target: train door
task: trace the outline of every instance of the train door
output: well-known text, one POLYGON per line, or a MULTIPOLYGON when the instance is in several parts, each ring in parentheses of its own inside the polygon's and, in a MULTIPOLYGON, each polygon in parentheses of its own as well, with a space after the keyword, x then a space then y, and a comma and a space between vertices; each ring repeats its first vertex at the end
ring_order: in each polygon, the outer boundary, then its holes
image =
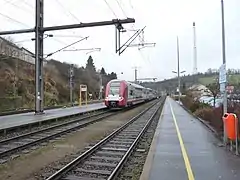
POLYGON ((124 99, 125 103, 124 101, 125 105, 126 106, 127 106, 128 98, 128 87, 127 84, 124 88, 124 95, 123 93, 124 97, 124 99))
POLYGON ((130 84, 128 84, 128 92, 127 90, 128 94, 127 92, 128 96, 128 100, 127 101, 128 105, 131 105, 134 98, 134 87, 130 84))

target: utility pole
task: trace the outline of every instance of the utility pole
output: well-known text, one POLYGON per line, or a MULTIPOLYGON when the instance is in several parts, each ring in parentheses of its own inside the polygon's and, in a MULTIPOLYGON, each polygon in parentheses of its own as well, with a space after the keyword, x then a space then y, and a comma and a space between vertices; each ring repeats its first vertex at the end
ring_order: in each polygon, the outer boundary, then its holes
POLYGON ((44 101, 44 89, 43 82, 44 84, 43 66, 43 37, 44 39, 43 23, 44 11, 43 13, 44 8, 43 4, 43 0, 36 0, 36 19, 35 38, 35 56, 36 60, 35 61, 35 94, 35 114, 42 114, 43 112, 44 104, 43 99, 44 101))
MULTIPOLYGON (((36 24, 34 28, 18 30, 4 31, 0 32, 0 35, 18 34, 25 33, 30 33, 35 32, 35 114, 42 114, 44 110, 44 92, 43 85, 44 81, 43 66, 43 36, 45 32, 50 31, 62 30, 80 28, 92 27, 101 26, 115 25, 117 29, 118 28, 122 28, 122 24, 131 23, 135 23, 135 19, 131 18, 123 19, 115 19, 108 21, 92 22, 88 23, 84 23, 65 25, 46 27, 43 26, 44 8, 43 4, 44 0, 36 0, 36 24)), ((125 50, 126 49, 124 49, 121 53, 125 50)))
POLYGON ((70 77, 69 75, 70 80, 69 78, 70 93, 70 103, 72 107, 73 105, 73 79, 74 73, 73 64, 70 65, 69 73, 70 77))
POLYGON ((100 85, 99 96, 99 100, 103 99, 102 98, 102 74, 99 74, 100 81, 100 85))
POLYGON ((137 84, 137 68, 135 68, 135 81, 137 84))
POLYGON ((177 67, 178 71, 177 70, 178 78, 178 93, 179 91, 178 95, 179 94, 178 98, 179 104, 180 102, 180 94, 181 96, 180 87, 180 74, 179 59, 179 44, 178 35, 177 38, 177 59, 178 69, 177 67))
POLYGON ((137 70, 138 72, 137 68, 139 67, 136 66, 132 68, 134 68, 134 80, 136 84, 137 82, 137 70))
MULTIPOLYGON (((221 0, 221 4, 222 18, 222 46, 223 64, 225 67, 226 70, 226 61, 225 46, 225 31, 224 16, 224 4, 223 0, 221 0)), ((227 114, 227 95, 226 86, 227 80, 226 80, 223 85, 224 89, 223 100, 223 116, 226 112, 227 114)), ((224 125, 224 144, 228 143, 227 142, 226 129, 224 125)))
POLYGON ((14 85, 14 93, 13 91, 14 95, 14 99, 15 109, 17 108, 17 104, 18 90, 18 59, 16 59, 15 62, 15 70, 14 85))

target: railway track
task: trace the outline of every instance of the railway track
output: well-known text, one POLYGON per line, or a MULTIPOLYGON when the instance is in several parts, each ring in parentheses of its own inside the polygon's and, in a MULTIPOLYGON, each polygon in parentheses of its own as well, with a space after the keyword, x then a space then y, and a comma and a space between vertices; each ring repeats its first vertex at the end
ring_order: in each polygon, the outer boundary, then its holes
POLYGON ((58 179, 73 180, 77 179, 80 180, 103 180, 107 179, 109 180, 113 179, 117 176, 127 159, 131 154, 141 138, 145 132, 148 128, 164 101, 164 98, 161 99, 139 114, 105 138, 93 146, 61 169, 51 176, 46 179, 49 180, 60 180, 58 179))
POLYGON ((0 132, 0 142, 6 139, 10 139, 14 137, 19 136, 22 134, 25 134, 43 129, 57 125, 61 123, 64 123, 68 121, 79 120, 77 119, 88 117, 91 115, 94 115, 102 112, 106 112, 108 110, 106 109, 102 109, 100 110, 92 111, 70 117, 69 116, 60 118, 58 119, 54 119, 47 121, 40 122, 36 122, 36 124, 28 125, 27 125, 23 127, 19 126, 20 127, 16 127, 13 129, 11 129, 7 131, 7 134, 1 134, 0 132))
POLYGON ((121 112, 124 112, 139 106, 141 105, 139 104, 135 106, 134 106, 121 110, 114 111, 108 110, 95 114, 88 115, 83 117, 73 118, 75 119, 64 122, 48 127, 42 129, 19 135, 6 139, 0 141, 0 164, 6 163, 9 159, 12 159, 17 157, 22 153, 26 153, 30 152, 27 149, 37 145, 40 145, 42 143, 61 136, 65 134, 84 127, 97 122, 121 112))
POLYGON ((23 150, 33 146, 60 136, 67 133, 94 123, 103 119, 111 116, 117 113, 115 112, 114 112, 107 111, 99 113, 83 117, 81 117, 59 124, 39 130, 24 134, 7 139, 0 141, 0 155, 1 163, 2 163, 6 162, 10 155, 17 153, 23 150))

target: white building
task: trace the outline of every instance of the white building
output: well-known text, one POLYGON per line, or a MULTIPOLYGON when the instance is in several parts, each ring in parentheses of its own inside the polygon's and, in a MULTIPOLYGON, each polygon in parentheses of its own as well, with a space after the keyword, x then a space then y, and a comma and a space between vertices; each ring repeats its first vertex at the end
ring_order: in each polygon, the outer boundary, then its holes
POLYGON ((212 96, 212 94, 210 90, 205 86, 201 84, 195 84, 189 88, 187 89, 191 90, 195 97, 196 96, 198 98, 202 97, 203 96, 212 96))
MULTIPOLYGON (((0 38, 0 55, 2 56, 16 58, 31 64, 35 64, 35 54, 23 47, 19 47, 15 44, 1 37, 0 38)), ((44 66, 47 62, 47 60, 44 60, 44 66)))

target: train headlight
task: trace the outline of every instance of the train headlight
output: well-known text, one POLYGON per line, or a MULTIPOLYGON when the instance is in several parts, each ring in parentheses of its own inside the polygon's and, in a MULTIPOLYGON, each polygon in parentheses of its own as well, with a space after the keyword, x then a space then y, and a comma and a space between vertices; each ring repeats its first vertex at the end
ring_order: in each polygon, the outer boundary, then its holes
POLYGON ((119 97, 119 101, 122 101, 124 98, 123 97, 119 97))

